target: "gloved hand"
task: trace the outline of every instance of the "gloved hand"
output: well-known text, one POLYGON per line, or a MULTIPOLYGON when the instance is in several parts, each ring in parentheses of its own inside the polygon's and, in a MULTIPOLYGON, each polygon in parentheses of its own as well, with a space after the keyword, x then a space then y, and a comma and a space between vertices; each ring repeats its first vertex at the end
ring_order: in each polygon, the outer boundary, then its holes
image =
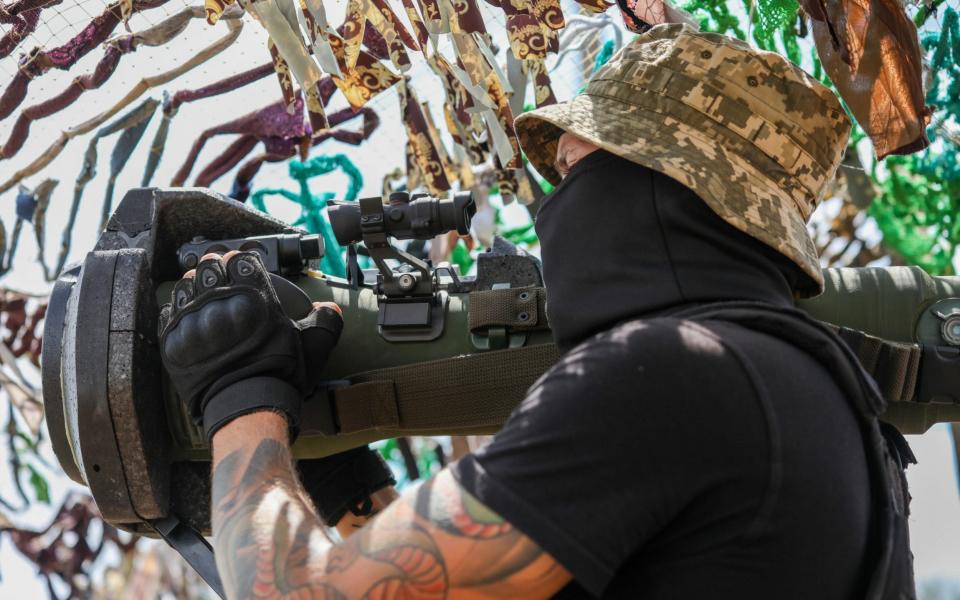
POLYGON ((295 322, 284 314, 265 268, 256 252, 239 252, 229 257, 225 264, 218 258, 205 257, 197 266, 194 277, 182 279, 175 284, 171 303, 162 307, 160 318, 160 348, 162 360, 179 395, 197 424, 202 426, 208 441, 218 429, 236 417, 260 410, 275 410, 285 415, 290 425, 291 443, 298 433, 302 400, 315 390, 319 375, 342 330, 342 317, 329 307, 316 308, 305 318, 295 322))
POLYGON ((320 459, 302 459, 297 462, 304 488, 313 500, 319 515, 326 525, 334 528, 348 511, 357 516, 369 516, 373 506, 371 496, 383 488, 396 483, 391 470, 379 453, 366 446, 362 446, 320 459))

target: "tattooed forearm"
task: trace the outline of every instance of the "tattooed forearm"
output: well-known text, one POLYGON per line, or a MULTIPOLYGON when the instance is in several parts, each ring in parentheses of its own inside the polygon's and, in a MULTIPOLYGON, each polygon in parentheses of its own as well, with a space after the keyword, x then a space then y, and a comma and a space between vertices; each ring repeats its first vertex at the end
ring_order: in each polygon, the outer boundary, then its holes
POLYGON ((378 599, 484 597, 549 597, 570 580, 570 575, 532 541, 462 489, 447 470, 389 505, 380 515, 341 544, 332 545, 295 475, 287 445, 276 439, 264 439, 254 449, 244 444, 218 458, 213 475, 213 524, 218 568, 229 598, 373 598, 378 599))
POLYGON ((217 563, 228 594, 230 598, 261 597, 280 597, 310 585, 309 560, 311 553, 322 552, 329 544, 318 519, 300 493, 300 487, 294 476, 289 451, 284 443, 273 439, 264 439, 253 451, 243 448, 235 450, 216 464, 213 481, 213 518, 217 563), (266 593, 273 588, 279 595, 266 593))
POLYGON ((417 513, 423 518, 433 522, 437 526, 452 534, 473 539, 489 539, 508 534, 514 531, 511 525, 472 496, 458 487, 451 494, 433 490, 435 481, 425 483, 417 497, 417 513))

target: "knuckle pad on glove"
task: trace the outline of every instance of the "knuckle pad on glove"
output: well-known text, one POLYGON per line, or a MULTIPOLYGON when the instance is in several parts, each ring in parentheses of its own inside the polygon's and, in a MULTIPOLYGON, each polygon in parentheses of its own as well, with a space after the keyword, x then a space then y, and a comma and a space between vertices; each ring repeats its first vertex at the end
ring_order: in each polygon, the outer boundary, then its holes
POLYGON ((265 270, 260 259, 259 255, 254 252, 242 252, 231 257, 226 266, 230 278, 233 283, 248 285, 255 287, 261 287, 268 283, 268 279, 265 270))
POLYGON ((202 363, 234 349, 257 328, 260 312, 252 298, 244 294, 238 294, 215 300, 207 304, 200 309, 184 315, 167 334, 164 344, 164 352, 171 359, 181 364, 191 364, 202 363))
POLYGON ((172 294, 172 304, 174 313, 180 310, 194 298, 194 282, 192 278, 178 280, 175 285, 172 294))
POLYGON ((222 262, 218 259, 207 259, 199 264, 196 268, 196 273, 194 279, 198 293, 221 286, 227 279, 222 262))

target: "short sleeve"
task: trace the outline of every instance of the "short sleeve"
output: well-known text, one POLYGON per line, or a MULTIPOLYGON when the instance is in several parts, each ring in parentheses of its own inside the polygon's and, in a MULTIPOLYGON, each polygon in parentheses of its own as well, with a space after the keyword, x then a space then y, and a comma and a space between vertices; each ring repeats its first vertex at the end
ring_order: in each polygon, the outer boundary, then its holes
POLYGON ((743 462, 756 449, 743 439, 754 435, 762 446, 766 438, 763 421, 750 397, 754 392, 738 361, 711 335, 697 325, 673 320, 629 322, 591 339, 570 351, 532 387, 524 400, 488 446, 460 460, 452 469, 460 485, 550 553, 589 593, 600 596, 622 564, 658 534, 689 503, 711 485, 711 478, 721 477, 730 460, 743 462), (713 411, 717 389, 743 406, 713 411), (737 431, 738 444, 730 444, 733 429, 737 431))

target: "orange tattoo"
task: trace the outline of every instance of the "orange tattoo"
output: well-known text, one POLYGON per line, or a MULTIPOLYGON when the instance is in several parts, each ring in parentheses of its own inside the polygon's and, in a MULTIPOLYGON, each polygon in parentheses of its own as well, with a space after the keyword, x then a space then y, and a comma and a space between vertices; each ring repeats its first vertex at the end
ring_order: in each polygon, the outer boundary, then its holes
POLYGON ((253 448, 243 446, 219 460, 214 468, 213 509, 217 565, 230 598, 284 600, 345 600, 352 597, 373 600, 440 600, 464 594, 491 597, 549 598, 571 579, 569 574, 531 540, 459 486, 451 474, 444 471, 387 507, 375 520, 337 546, 323 536, 324 529, 298 484, 286 444, 269 438, 253 448))
POLYGON ((404 578, 391 578, 380 581, 365 596, 371 600, 428 600, 446 598, 447 586, 444 568, 435 555, 416 546, 406 545, 375 553, 373 558, 393 564, 403 572, 404 578))

